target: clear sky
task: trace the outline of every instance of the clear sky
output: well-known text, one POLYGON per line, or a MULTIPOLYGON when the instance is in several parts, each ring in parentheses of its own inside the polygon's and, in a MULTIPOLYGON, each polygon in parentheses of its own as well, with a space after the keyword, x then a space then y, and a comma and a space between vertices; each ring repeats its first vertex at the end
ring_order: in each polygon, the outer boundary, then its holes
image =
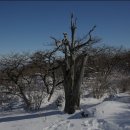
POLYGON ((53 36, 58 38, 62 38, 62 32, 69 32, 70 24, 70 15, 72 11, 78 19, 77 23, 78 25, 77 36, 80 37, 86 34, 92 26, 96 24, 97 26, 94 34, 102 39, 102 43, 112 46, 118 46, 122 45, 126 48, 130 48, 130 2, 128 1, 112 2, 114 1, 94 1, 90 2, 90 1, 61 1, 27 1, 29 2, 23 1, 18 2, 14 1, 7 2, 9 1, 0 1, 0 54, 5 54, 11 52, 20 52, 27 51, 31 52, 37 50, 46 48, 45 44, 49 44, 52 41, 49 36, 53 36))

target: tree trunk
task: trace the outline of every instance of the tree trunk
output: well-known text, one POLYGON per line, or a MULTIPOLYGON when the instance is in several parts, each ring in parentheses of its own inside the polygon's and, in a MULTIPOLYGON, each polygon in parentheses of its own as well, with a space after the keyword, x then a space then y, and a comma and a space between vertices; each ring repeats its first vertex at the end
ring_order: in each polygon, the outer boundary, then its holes
POLYGON ((76 111, 75 110, 80 108, 80 84, 75 85, 72 90, 72 86, 70 84, 70 80, 66 80, 64 83, 65 95, 65 108, 64 109, 65 113, 72 114, 76 111))
POLYGON ((76 111, 75 110, 80 108, 80 90, 82 82, 82 81, 84 74, 84 68, 87 58, 86 56, 83 56, 81 60, 82 61, 77 61, 81 63, 77 63, 75 64, 79 66, 75 66, 74 81, 72 78, 72 73, 71 73, 72 71, 71 70, 65 71, 64 72, 64 82, 65 98, 65 107, 64 109, 65 113, 72 114, 76 111))
POLYGON ((28 110, 32 108, 30 108, 31 106, 31 104, 24 93, 20 85, 19 88, 21 96, 23 99, 26 106, 26 110, 27 108, 28 110))
POLYGON ((26 107, 29 111, 31 108, 31 104, 27 98, 23 93, 22 95, 23 99, 26 105, 26 107))
POLYGON ((75 105, 74 101, 74 97, 72 83, 72 77, 70 73, 71 73, 71 70, 70 69, 67 71, 66 72, 64 75, 64 83, 65 97, 65 107, 64 111, 69 114, 71 114, 75 112, 74 103, 75 105))

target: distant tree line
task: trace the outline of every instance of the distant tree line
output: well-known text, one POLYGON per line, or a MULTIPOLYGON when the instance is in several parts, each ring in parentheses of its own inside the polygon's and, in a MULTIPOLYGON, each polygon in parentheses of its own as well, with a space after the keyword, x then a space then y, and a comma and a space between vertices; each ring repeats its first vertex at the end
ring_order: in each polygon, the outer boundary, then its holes
MULTIPOLYGON (((49 101, 55 89, 63 89, 63 74, 61 70, 60 66, 58 66, 54 59, 49 60, 49 52, 39 51, 31 55, 29 54, 12 54, 1 57, 0 62, 0 97, 1 95, 0 102, 1 104, 8 101, 12 100, 16 96, 20 98, 24 103, 26 109, 39 109, 41 104, 44 97, 48 96, 49 101)), ((82 83, 82 89, 86 89, 86 92, 89 88, 95 98, 100 98, 106 93, 113 94, 117 92, 118 90, 122 92, 129 91, 130 79, 130 51, 126 51, 112 48, 108 47, 104 47, 101 49, 95 48, 92 55, 88 58, 85 67, 84 77, 82 83), (117 81, 115 87, 113 84, 117 81)))

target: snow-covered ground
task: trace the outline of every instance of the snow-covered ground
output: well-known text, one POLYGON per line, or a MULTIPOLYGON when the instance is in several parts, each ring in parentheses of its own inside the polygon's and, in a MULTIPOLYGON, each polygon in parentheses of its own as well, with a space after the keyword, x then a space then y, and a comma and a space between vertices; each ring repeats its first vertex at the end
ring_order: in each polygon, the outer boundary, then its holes
POLYGON ((44 102, 39 112, 36 112, 28 113, 19 108, 15 110, 6 112, 1 112, 0 115, 0 130, 130 130, 130 95, 126 93, 120 93, 122 94, 118 94, 116 97, 109 99, 110 98, 106 98, 100 99, 100 100, 89 97, 86 98, 85 95, 81 100, 81 107, 82 109, 71 115, 66 114, 63 112, 63 108, 57 108, 57 107, 54 102, 55 100, 55 94, 54 96, 51 100, 50 102, 44 102), (83 118, 81 115, 81 111, 89 112, 89 116, 83 118))

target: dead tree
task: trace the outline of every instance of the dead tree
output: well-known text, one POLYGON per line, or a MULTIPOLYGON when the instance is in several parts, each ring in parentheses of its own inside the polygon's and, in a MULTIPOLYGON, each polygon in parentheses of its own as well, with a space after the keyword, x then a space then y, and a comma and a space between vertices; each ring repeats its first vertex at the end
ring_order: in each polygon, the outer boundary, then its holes
POLYGON ((76 18, 75 20, 72 13, 71 18, 71 38, 69 41, 67 34, 68 33, 63 33, 64 37, 65 38, 61 41, 58 40, 52 37, 52 38, 55 42, 56 48, 50 53, 53 54, 59 51, 63 53, 62 58, 62 60, 58 60, 57 58, 57 62, 59 62, 62 68, 63 78, 63 83, 65 95, 65 107, 64 109, 65 113, 71 114, 75 112, 76 109, 80 107, 80 90, 82 82, 82 80, 84 76, 84 67, 89 56, 89 52, 91 49, 93 44, 98 42, 100 40, 96 38, 93 38, 91 34, 94 30, 96 26, 92 27, 92 28, 88 33, 86 36, 79 40, 76 40, 75 36, 77 27, 76 24, 76 18))

